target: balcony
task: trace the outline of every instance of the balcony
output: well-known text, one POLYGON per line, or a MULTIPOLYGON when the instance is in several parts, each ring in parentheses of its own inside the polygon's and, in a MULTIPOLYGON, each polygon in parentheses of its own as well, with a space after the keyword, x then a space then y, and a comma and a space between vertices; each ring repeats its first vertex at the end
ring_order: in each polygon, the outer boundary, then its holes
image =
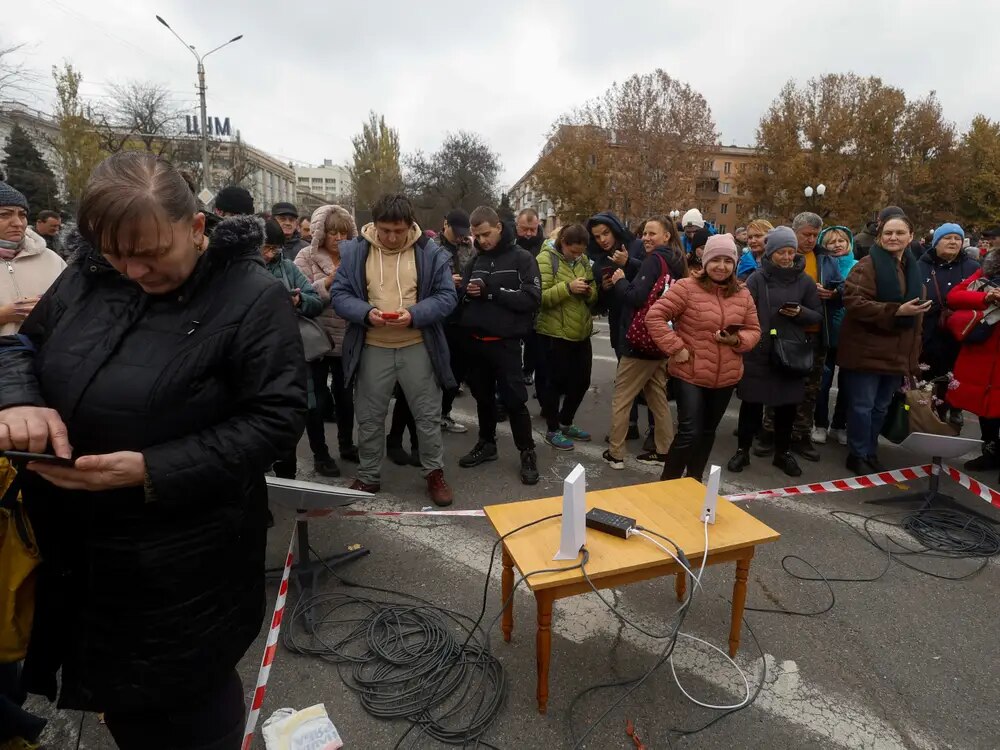
POLYGON ((721 176, 719 171, 707 170, 703 170, 700 174, 700 179, 713 180, 719 180, 721 176))

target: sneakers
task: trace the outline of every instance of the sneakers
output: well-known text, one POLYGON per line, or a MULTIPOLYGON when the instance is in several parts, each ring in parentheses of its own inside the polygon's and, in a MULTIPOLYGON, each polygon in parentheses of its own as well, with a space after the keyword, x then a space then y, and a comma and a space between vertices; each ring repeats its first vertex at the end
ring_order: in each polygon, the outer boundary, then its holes
POLYGON ((329 455, 324 457, 314 457, 314 471, 317 475, 330 478, 336 478, 341 476, 341 472, 335 460, 329 455))
POLYGON ((380 484, 370 484, 356 478, 349 487, 349 489, 372 493, 372 494, 377 493, 381 490, 380 484))
POLYGON ((591 434, 574 425, 570 425, 568 426, 562 426, 560 432, 569 439, 575 442, 588 442, 592 439, 591 434))
POLYGON ((498 455, 495 443, 485 443, 479 440, 470 452, 459 459, 459 465, 464 468, 469 468, 474 467, 486 462, 497 460, 498 455))
POLYGON ((798 440, 794 440, 791 445, 791 450, 795 453, 809 461, 814 462, 819 462, 821 457, 819 452, 808 438, 803 438, 798 440))
POLYGON ((626 440, 635 440, 640 438, 640 434, 639 429, 637 424, 630 423, 627 431, 626 440))
POLYGON ((400 445, 394 445, 392 446, 387 446, 386 454, 393 463, 400 466, 412 465, 412 455, 400 445))
POLYGON ((451 505, 453 501, 453 493, 450 487, 445 481, 442 469, 435 469, 427 475, 426 480, 428 493, 433 503, 440 507, 445 507, 451 505))
POLYGON ((545 442, 558 450, 567 451, 571 451, 575 448, 573 440, 569 439, 562 431, 551 431, 546 433, 545 438, 545 442))
POLYGON ((340 448, 339 452, 342 460, 354 463, 360 463, 360 458, 358 448, 353 445, 348 445, 340 448))
POLYGON ((739 473, 745 468, 750 465, 750 460, 749 451, 742 449, 738 449, 728 463, 727 468, 730 472, 739 473))
POLYGON ((647 453, 652 453, 656 452, 655 435, 655 428, 650 427, 647 431, 642 447, 643 451, 647 453))
POLYGON ((603 460, 608 463, 611 468, 615 470, 624 470, 625 466, 624 459, 613 456, 610 452, 610 450, 605 450, 602 456, 603 460))
POLYGON ((828 438, 836 442, 841 446, 845 446, 848 444, 847 431, 845 428, 832 428, 828 430, 828 438))
POLYGON ((810 437, 813 444, 826 445, 828 438, 828 432, 827 428, 817 426, 812 429, 810 437))
POLYGON ((659 466, 662 467, 666 459, 666 455, 652 451, 648 452, 645 452, 637 456, 636 460, 640 463, 647 465, 659 466))
POLYGON ((791 477, 798 477, 802 475, 802 470, 795 458, 789 450, 785 452, 777 455, 773 458, 772 465, 782 470, 787 475, 791 477))
POLYGON ((985 442, 983 446, 981 455, 964 463, 963 468, 968 471, 985 471, 1000 468, 1000 453, 997 442, 985 442))
POLYGON ((523 450, 520 457, 521 461, 520 477, 522 484, 529 485, 537 484, 539 480, 539 475, 537 467, 537 457, 534 450, 523 450))
POLYGON ((449 415, 444 415, 441 420, 441 427, 443 431, 456 434, 462 434, 467 433, 468 429, 465 425, 457 422, 449 415))
POLYGON ((867 459, 862 457, 856 456, 852 454, 847 457, 846 464, 846 468, 856 476, 864 476, 875 472, 873 468, 869 463, 867 459))
POLYGON ((752 451, 755 456, 762 457, 766 457, 772 455, 774 451, 774 433, 761 431, 758 436, 757 442, 752 451))

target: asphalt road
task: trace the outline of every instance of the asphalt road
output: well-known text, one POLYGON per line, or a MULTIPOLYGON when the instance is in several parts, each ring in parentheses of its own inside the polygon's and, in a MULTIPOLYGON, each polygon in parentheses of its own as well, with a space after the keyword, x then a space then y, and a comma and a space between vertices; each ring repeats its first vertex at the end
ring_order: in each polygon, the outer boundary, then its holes
MULTIPOLYGON (((700 733, 682 738, 671 730, 698 727, 718 714, 684 699, 666 664, 606 719, 582 747, 634 748, 625 731, 626 719, 635 721, 647 748, 977 748, 1000 748, 1000 715, 994 706, 1000 673, 994 626, 1000 618, 1000 570, 994 560, 977 576, 957 583, 924 576, 894 563, 877 582, 832 584, 837 599, 831 611, 812 618, 748 612, 747 619, 761 646, 745 633, 738 661, 755 685, 767 667, 763 687, 754 704, 700 733)), ((621 694, 609 689, 590 694, 568 715, 575 694, 597 683, 640 675, 654 663, 664 644, 627 627, 591 594, 556 603, 548 715, 535 710, 534 607, 530 593, 516 594, 514 639, 507 645, 494 629, 493 648, 510 681, 506 706, 485 739, 499 748, 570 748, 569 732, 578 736, 621 694)), ((405 592, 472 615, 479 613, 494 535, 484 518, 340 518, 313 522, 313 546, 329 554, 362 543, 372 554, 340 571, 351 580, 405 592)), ((797 581, 782 570, 782 557, 798 554, 831 578, 875 577, 886 568, 887 559, 829 514, 836 509, 872 515, 887 509, 867 502, 901 495, 901 487, 747 503, 747 510, 782 533, 780 542, 760 548, 750 570, 748 606, 814 611, 826 607, 830 596, 823 584, 797 581)), ((604 323, 595 341, 593 386, 576 423, 593 432, 596 441, 568 454, 539 443, 540 484, 525 488, 518 480, 516 450, 503 426, 499 462, 464 471, 456 461, 473 443, 475 434, 445 436, 447 475, 461 508, 561 494, 561 480, 578 461, 586 467, 588 488, 599 489, 656 480, 658 471, 629 460, 625 472, 614 472, 601 461, 615 366, 604 323)), ((348 748, 392 748, 407 726, 370 717, 343 684, 334 665, 279 649, 264 707, 264 718, 279 707, 325 703, 348 748)), ((705 703, 738 703, 744 686, 732 667, 710 650, 682 639, 673 659, 684 688, 705 703)), ((732 567, 710 567, 683 630, 726 648, 732 567)), ((724 493, 845 477, 846 448, 828 444, 819 463, 802 462, 806 476, 793 482, 761 458, 740 475, 724 476, 724 493)), ((676 606, 670 581, 658 580, 613 591, 614 602, 633 622, 655 632, 662 630, 676 606)), ((429 505, 418 469, 386 465, 382 493, 365 508, 414 510, 429 505)), ((76 748, 80 713, 51 711, 34 703, 52 716, 46 747, 76 748)), ((269 541, 270 565, 280 565, 291 533, 292 515, 279 510, 269 541)), ((723 465, 735 449, 734 431, 738 406, 735 398, 720 429, 712 460, 723 465)), ((94 750, 115 747, 94 715, 86 715, 79 747, 94 750)), ((263 648, 264 633, 239 666, 249 697, 263 648)), ((890 469, 921 464, 927 459, 886 445, 881 456, 890 469)), ((943 575, 972 571, 973 562, 922 559, 913 561, 943 575)), ((457 401, 455 418, 474 426, 474 403, 468 394, 457 401)), ((991 513, 991 507, 954 485, 948 491, 968 507, 991 513)), ((491 613, 499 607, 499 575, 495 567, 487 602, 491 613)), ((340 583, 324 578, 323 591, 344 591, 340 583)), ((303 468, 312 468, 304 440, 300 448, 303 468)), ((970 420, 964 434, 978 438, 978 427, 970 420)), ((997 487, 996 474, 976 477, 997 487)), ((426 738, 416 747, 440 747, 426 738)), ((640 451, 638 442, 628 444, 633 456, 640 451)))

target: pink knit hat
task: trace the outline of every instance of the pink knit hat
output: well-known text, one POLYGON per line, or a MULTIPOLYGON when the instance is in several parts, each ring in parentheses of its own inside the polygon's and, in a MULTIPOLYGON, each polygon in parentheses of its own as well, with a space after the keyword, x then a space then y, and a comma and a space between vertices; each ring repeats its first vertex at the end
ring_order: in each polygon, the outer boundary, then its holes
POLYGON ((735 263, 738 259, 738 252, 733 234, 728 234, 714 235, 709 237, 702 255, 702 265, 706 267, 710 260, 716 257, 730 257, 735 263))

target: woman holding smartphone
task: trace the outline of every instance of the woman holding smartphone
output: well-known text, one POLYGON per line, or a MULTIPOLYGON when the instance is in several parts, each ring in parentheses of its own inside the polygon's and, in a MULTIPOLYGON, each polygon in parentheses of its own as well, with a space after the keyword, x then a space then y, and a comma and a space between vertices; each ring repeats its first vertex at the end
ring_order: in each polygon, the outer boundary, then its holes
POLYGON ((844 370, 849 397, 847 433, 850 453, 846 464, 848 469, 862 475, 885 471, 877 457, 878 439, 894 392, 900 387, 903 376, 917 373, 923 315, 931 309, 933 302, 924 299, 924 284, 916 258, 910 248, 913 237, 913 226, 910 219, 894 210, 880 213, 876 242, 869 254, 854 266, 845 284, 844 299, 846 312, 839 336, 844 343, 838 350, 838 364, 844 370))
POLYGON ((704 275, 700 278, 685 278, 670 287, 669 291, 652 305, 646 317, 646 326, 655 343, 669 358, 668 363, 677 403, 678 429, 665 461, 661 479, 676 479, 686 475, 700 481, 714 444, 716 431, 729 403, 735 386, 743 376, 743 355, 753 349, 760 339, 760 328, 753 299, 742 283, 736 278, 737 250, 732 234, 710 236, 703 255, 704 275))
POLYGON ((761 329, 766 333, 756 347, 744 357, 744 374, 736 390, 741 402, 738 431, 738 450, 728 463, 728 470, 739 473, 750 464, 750 450, 753 438, 762 427, 764 406, 774 407, 774 433, 775 453, 772 463, 790 477, 800 476, 802 471, 790 450, 792 430, 797 408, 805 394, 805 376, 788 374, 778 366, 773 356, 774 339, 790 327, 804 328, 822 322, 821 304, 815 284, 805 273, 805 258, 797 253, 798 242, 795 234, 789 227, 779 227, 767 232, 760 269, 750 275, 746 285, 755 303, 761 329))

